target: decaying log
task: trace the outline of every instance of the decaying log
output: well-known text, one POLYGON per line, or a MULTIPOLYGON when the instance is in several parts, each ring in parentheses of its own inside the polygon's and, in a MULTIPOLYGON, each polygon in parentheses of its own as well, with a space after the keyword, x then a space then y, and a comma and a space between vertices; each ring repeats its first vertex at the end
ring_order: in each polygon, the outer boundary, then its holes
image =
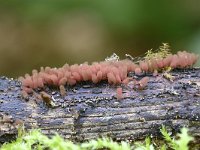
MULTIPOLYGON (((65 138, 76 141, 80 141, 105 136, 109 136, 117 140, 122 140, 127 139, 131 140, 142 139, 148 135, 156 137, 161 137, 160 130, 162 124, 170 128, 172 133, 177 132, 180 128, 184 126, 188 127, 191 134, 195 136, 200 136, 200 69, 196 68, 183 70, 174 70, 171 74, 175 80, 171 81, 160 74, 155 77, 151 74, 147 74, 144 76, 149 76, 150 80, 147 86, 142 90, 134 89, 131 84, 125 85, 120 85, 123 89, 123 99, 117 101, 116 94, 116 90, 117 86, 108 85, 106 81, 98 84, 94 84, 85 82, 72 87, 66 85, 67 95, 62 97, 58 89, 54 87, 46 87, 43 89, 39 89, 35 92, 40 94, 40 91, 44 91, 53 97, 52 98, 53 106, 48 105, 44 102, 40 100, 36 94, 30 95, 27 99, 21 97, 21 85, 19 81, 10 79, 3 77, 0 78, 0 142, 10 141, 16 137, 18 125, 24 124, 26 130, 40 128, 44 134, 51 135, 57 132, 65 138)), ((136 76, 132 72, 128 75, 140 79, 145 75, 136 76)))

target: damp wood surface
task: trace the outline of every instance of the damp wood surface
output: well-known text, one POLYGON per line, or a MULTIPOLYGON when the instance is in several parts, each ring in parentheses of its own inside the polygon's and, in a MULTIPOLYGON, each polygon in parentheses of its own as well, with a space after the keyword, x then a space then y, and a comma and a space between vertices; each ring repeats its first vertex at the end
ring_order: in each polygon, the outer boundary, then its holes
POLYGON ((143 90, 135 89, 130 85, 109 85, 106 81, 96 84, 88 82, 82 82, 74 86, 65 86, 66 91, 67 91, 65 96, 61 96, 58 88, 52 87, 47 87, 34 91, 37 93, 44 91, 52 97, 53 106, 48 106, 47 104, 37 97, 37 94, 30 95, 25 100, 21 95, 21 84, 19 81, 0 76, 0 142, 2 143, 16 138, 18 125, 24 124, 25 130, 36 129, 41 129, 42 133, 50 136, 58 133, 65 138, 74 141, 82 141, 99 137, 106 136, 111 137, 115 140, 136 140, 143 139, 147 136, 161 138, 160 129, 161 125, 165 125, 173 134, 178 132, 180 128, 184 126, 189 128, 189 131, 193 136, 200 137, 200 68, 195 68, 191 69, 178 69, 169 73, 173 76, 173 82, 163 76, 160 72, 157 77, 150 74, 144 74, 136 77, 134 73, 129 73, 129 77, 133 76, 139 80, 144 76, 148 76, 150 80, 146 87, 143 90), (117 88, 122 88, 122 98, 117 98, 117 88))

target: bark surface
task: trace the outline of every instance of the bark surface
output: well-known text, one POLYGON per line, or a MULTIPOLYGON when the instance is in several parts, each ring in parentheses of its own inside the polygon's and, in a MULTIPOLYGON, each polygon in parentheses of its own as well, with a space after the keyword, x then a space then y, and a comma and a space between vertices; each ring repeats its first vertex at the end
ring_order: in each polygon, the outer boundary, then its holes
POLYGON ((182 70, 175 70, 170 73, 174 78, 174 82, 170 81, 160 74, 155 77, 150 74, 135 76, 132 72, 128 76, 133 76, 139 80, 144 76, 149 76, 150 80, 147 86, 142 90, 135 89, 131 83, 127 85, 120 85, 123 89, 123 99, 117 101, 116 94, 116 88, 120 86, 108 85, 106 81, 98 84, 95 84, 84 82, 72 87, 66 85, 67 95, 62 97, 58 89, 51 87, 36 90, 36 93, 44 91, 51 95, 54 106, 50 106, 46 103, 38 98, 37 94, 30 95, 26 100, 21 95, 21 83, 16 80, 9 79, 5 77, 0 77, 0 142, 10 141, 16 137, 18 125, 24 124, 25 129, 29 130, 39 128, 47 135, 52 135, 56 132, 63 136, 65 138, 75 141, 80 141, 104 136, 108 136, 118 140, 134 140, 143 139, 148 135, 159 138, 161 137, 160 131, 161 125, 165 125, 167 127, 174 133, 184 126, 188 127, 191 134, 198 137, 200 136, 200 69, 196 68, 192 69, 182 70))

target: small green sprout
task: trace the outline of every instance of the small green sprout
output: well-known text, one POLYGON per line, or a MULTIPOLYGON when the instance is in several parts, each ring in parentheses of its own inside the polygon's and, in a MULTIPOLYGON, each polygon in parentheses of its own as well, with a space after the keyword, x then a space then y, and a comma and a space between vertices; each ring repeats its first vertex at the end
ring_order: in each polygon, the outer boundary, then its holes
POLYGON ((163 45, 159 47, 160 48, 154 51, 153 50, 153 49, 148 50, 145 54, 147 55, 144 57, 146 60, 157 59, 162 59, 166 57, 170 54, 171 54, 171 50, 169 44, 167 43, 163 43, 163 45))

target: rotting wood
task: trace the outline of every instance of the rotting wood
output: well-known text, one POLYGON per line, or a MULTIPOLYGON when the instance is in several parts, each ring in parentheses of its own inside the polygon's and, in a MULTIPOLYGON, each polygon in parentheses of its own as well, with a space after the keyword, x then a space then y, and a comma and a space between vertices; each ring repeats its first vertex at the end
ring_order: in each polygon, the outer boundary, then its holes
MULTIPOLYGON (((155 77, 151 74, 136 76, 136 78, 140 79, 145 76, 149 76, 150 80, 147 86, 142 90, 135 90, 131 88, 131 85, 121 85, 123 89, 123 98, 117 101, 116 92, 117 86, 108 85, 107 82, 102 82, 98 84, 95 84, 84 82, 72 87, 66 86, 67 95, 63 97, 59 94, 59 89, 49 87, 45 87, 43 90, 52 96, 54 107, 50 107, 33 95, 25 99, 21 95, 21 85, 19 81, 10 79, 3 77, 0 78, 0 143, 9 141, 15 138, 17 133, 17 128, 22 122, 27 130, 39 128, 47 135, 52 135, 56 132, 63 136, 64 138, 76 141, 86 140, 103 136, 109 136, 117 140, 134 140, 143 139, 148 135, 159 138, 161 135, 159 131, 162 124, 166 126, 174 133, 184 126, 188 127, 191 134, 198 137, 200 136, 200 68, 193 69, 179 70, 174 70, 171 74, 174 78, 173 82, 169 81, 160 74, 155 77)), ((135 73, 130 73, 129 76, 135 76, 135 73)), ((41 89, 39 89, 35 92, 39 93, 41 89)))

